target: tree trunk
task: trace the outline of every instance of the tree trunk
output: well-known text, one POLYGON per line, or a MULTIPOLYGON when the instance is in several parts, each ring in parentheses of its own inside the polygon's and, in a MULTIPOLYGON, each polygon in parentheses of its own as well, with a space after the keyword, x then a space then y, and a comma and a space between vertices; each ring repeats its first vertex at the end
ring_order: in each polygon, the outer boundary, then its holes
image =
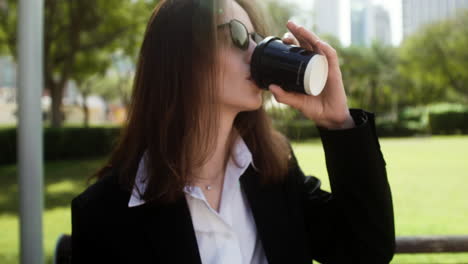
POLYGON ((399 107, 398 100, 398 94, 397 96, 393 98, 391 113, 392 120, 397 120, 398 118, 399 107))
POLYGON ((84 116, 83 123, 84 127, 88 128, 89 126, 89 108, 86 102, 86 100, 88 96, 87 94, 83 93, 83 101, 82 108, 84 116))
POLYGON ((375 112, 377 111, 377 83, 375 80, 371 80, 370 85, 370 104, 370 111, 375 112))
POLYGON ((64 115, 62 111, 62 101, 64 86, 64 84, 58 83, 60 84, 55 83, 50 87, 51 97, 51 126, 55 128, 61 127, 64 119, 64 115))

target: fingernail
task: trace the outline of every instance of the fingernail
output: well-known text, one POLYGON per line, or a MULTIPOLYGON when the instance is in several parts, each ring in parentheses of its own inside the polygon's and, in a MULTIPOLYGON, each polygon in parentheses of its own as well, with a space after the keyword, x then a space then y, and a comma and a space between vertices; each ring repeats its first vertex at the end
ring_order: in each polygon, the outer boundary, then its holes
POLYGON ((293 26, 297 26, 296 25, 292 20, 288 20, 288 24, 289 24, 293 26))

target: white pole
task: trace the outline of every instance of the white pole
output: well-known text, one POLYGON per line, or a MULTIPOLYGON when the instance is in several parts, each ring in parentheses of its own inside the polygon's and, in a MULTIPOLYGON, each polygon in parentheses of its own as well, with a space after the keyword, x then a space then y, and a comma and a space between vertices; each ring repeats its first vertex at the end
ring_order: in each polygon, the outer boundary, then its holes
POLYGON ((20 208, 20 258, 22 264, 44 263, 43 247, 42 214, 44 205, 43 192, 43 153, 41 96, 43 88, 43 0, 19 0, 18 17, 18 41, 17 45, 18 57, 18 107, 19 111, 18 126, 18 149, 20 208))

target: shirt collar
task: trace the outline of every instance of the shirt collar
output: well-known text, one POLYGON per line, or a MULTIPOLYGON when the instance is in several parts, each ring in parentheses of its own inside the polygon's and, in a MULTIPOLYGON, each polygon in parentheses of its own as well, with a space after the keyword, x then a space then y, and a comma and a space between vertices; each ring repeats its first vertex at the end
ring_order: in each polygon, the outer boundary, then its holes
MULTIPOLYGON (((228 179, 225 178, 225 181, 233 183, 238 182, 239 178, 249 165, 251 163, 254 168, 257 169, 254 165, 252 155, 250 151, 242 138, 239 135, 234 146, 233 155, 239 166, 233 163, 232 158, 228 162, 225 175, 228 179)), ((146 176, 145 158, 147 154, 146 151, 142 158, 140 159, 136 177, 135 178, 135 184, 127 207, 132 207, 141 205, 146 202, 142 199, 141 200, 138 190, 142 193, 144 193, 146 186, 146 176)), ((189 185, 184 186, 184 192, 200 199, 202 199, 201 194, 199 189, 189 185)), ((224 186, 229 188, 229 184, 224 186)))

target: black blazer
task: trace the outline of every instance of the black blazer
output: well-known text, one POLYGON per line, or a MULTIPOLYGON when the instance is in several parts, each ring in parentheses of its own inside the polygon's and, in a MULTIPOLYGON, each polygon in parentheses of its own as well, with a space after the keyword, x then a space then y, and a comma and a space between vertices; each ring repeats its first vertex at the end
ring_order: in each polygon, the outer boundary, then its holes
MULTIPOLYGON (((393 256, 395 248, 394 220, 391 193, 387 179, 385 163, 375 131, 374 114, 360 109, 349 109, 358 127, 344 130, 327 130, 319 127, 326 158, 326 162, 332 193, 320 189, 320 180, 313 176, 306 177, 300 168, 293 153, 291 161, 295 162, 284 183, 261 186, 256 172, 251 165, 239 179, 250 204, 257 228, 269 264, 298 263, 311 263, 313 259, 323 263, 389 263, 393 256)), ((72 263, 173 263, 190 264, 201 263, 199 252, 188 206, 184 198, 171 205, 157 205, 145 204, 128 208, 130 193, 122 189, 117 182, 117 175, 115 171, 89 187, 72 201, 72 263)))

